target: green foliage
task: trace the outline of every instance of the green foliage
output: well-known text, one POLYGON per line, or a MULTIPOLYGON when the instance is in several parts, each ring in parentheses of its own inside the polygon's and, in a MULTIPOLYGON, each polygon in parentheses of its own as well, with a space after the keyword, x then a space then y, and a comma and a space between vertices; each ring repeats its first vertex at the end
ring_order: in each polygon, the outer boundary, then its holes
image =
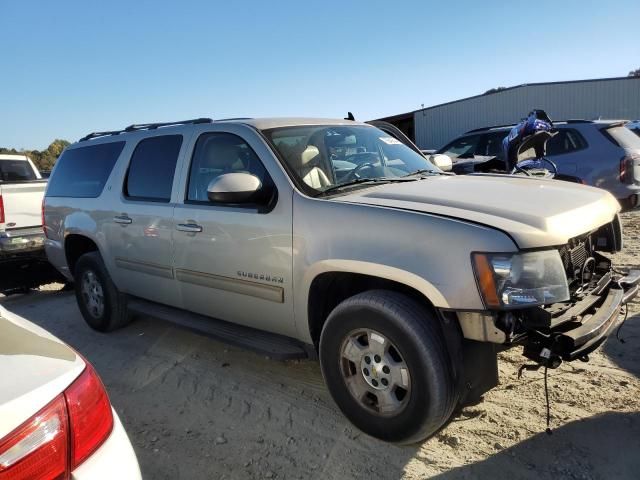
POLYGON ((505 87, 497 87, 486 91, 482 94, 485 95, 496 93, 508 89, 505 87))
POLYGON ((51 170, 57 159, 65 148, 71 143, 61 139, 55 139, 44 151, 32 150, 23 150, 19 151, 15 149, 9 149, 0 147, 0 154, 20 154, 28 156, 41 171, 46 171, 51 170))
POLYGON ((637 69, 632 71, 630 71, 628 76, 631 77, 640 77, 640 68, 637 69))

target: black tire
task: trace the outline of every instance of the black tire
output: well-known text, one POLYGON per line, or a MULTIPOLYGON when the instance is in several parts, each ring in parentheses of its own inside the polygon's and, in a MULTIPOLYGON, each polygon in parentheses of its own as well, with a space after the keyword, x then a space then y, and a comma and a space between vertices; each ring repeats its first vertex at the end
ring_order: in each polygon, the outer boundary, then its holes
POLYGON ((633 197, 628 197, 630 198, 618 199, 618 201, 621 205, 622 213, 627 212, 635 209, 636 207, 635 202, 633 197))
POLYGON ((98 252, 92 252, 82 255, 77 262, 74 274, 74 283, 76 299, 80 310, 86 322, 92 329, 103 332, 108 332, 122 327, 129 323, 130 317, 127 311, 127 305, 126 296, 118 291, 106 269, 103 260, 98 252), (99 312, 92 308, 89 301, 83 291, 83 284, 86 275, 95 280, 101 289, 103 300, 103 309, 99 312))
POLYGON ((342 302, 332 311, 322 330, 319 352, 322 371, 330 393, 345 416, 358 428, 368 434, 381 440, 405 444, 415 443, 432 435, 449 419, 458 401, 458 396, 452 363, 440 324, 434 312, 406 295, 397 292, 381 290, 372 290, 354 296, 342 302), (404 407, 396 413, 382 415, 355 398, 350 391, 345 380, 344 369, 351 369, 351 375, 362 375, 360 368, 353 374, 353 363, 342 356, 342 347, 350 336, 361 329, 372 330, 381 334, 394 346, 408 368, 410 379, 410 387, 405 395, 404 407))

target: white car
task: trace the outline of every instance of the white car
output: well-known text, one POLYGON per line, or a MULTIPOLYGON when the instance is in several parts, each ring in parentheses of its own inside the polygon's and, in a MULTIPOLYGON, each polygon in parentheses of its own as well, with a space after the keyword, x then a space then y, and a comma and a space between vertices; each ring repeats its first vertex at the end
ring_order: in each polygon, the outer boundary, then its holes
POLYGON ((75 479, 108 479, 119 478, 133 480, 141 478, 138 462, 128 437, 116 413, 113 409, 103 385, 92 366, 71 348, 41 328, 0 307, 0 479, 23 480, 75 479))

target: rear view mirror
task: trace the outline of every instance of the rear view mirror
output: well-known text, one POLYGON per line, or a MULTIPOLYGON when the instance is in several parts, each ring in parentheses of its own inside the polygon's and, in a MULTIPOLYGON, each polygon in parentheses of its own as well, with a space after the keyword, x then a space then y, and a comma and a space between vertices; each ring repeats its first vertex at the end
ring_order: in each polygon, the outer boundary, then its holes
POLYGON ((443 171, 448 172, 452 170, 452 162, 451 158, 447 155, 443 154, 432 154, 429 158, 432 163, 443 171))
POLYGON ((255 176, 251 174, 238 172, 239 173, 228 173, 219 176, 210 182, 207 191, 208 200, 215 203, 249 203, 255 200, 257 194, 262 187, 261 181, 255 176))

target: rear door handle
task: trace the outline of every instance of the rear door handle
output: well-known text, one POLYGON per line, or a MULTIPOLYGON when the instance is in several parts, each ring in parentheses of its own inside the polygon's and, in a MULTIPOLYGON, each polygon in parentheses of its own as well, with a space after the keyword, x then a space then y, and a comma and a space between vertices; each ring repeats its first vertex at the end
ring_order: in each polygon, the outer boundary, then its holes
POLYGON ((176 230, 184 232, 194 233, 198 233, 203 231, 203 227, 197 224, 193 223, 188 223, 186 224, 177 224, 176 229, 176 230))
POLYGON ((114 217, 114 222, 117 223, 126 225, 132 223, 132 219, 126 215, 120 215, 114 217))

